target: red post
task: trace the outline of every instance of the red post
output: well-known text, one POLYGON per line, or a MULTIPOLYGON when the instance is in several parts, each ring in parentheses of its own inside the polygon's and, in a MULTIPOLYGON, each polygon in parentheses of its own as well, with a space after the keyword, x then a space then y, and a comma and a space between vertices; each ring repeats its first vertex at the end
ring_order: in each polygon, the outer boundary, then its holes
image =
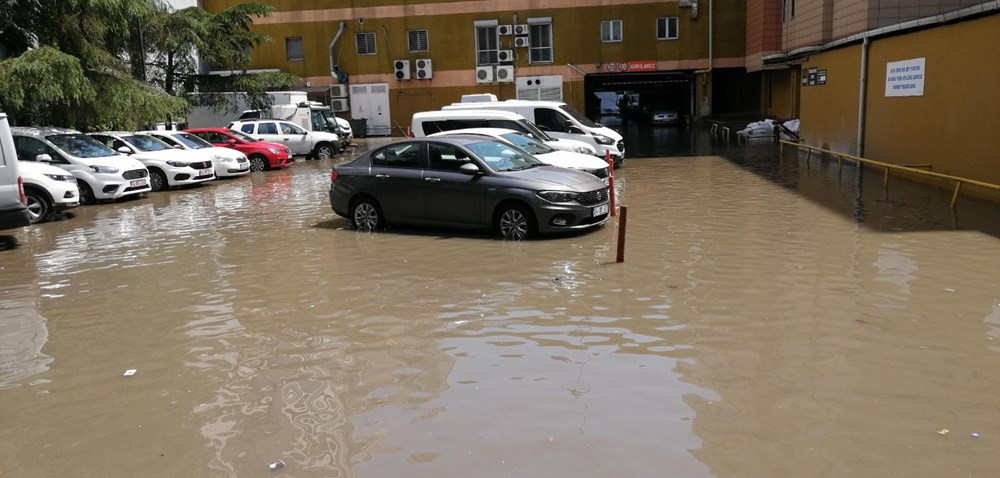
POLYGON ((613 161, 611 158, 611 154, 609 149, 606 153, 606 161, 609 167, 609 184, 610 214, 613 218, 616 216, 615 199, 614 174, 613 161))
POLYGON ((617 263, 624 263, 624 255, 626 235, 627 219, 627 205, 622 205, 621 207, 618 232, 617 263))

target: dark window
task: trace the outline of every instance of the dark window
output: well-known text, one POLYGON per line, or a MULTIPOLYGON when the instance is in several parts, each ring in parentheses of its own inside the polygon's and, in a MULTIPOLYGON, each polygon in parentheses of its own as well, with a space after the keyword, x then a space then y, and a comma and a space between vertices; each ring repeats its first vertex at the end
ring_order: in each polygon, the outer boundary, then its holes
POLYGON ((678 17, 657 18, 657 40, 672 40, 678 38, 678 17))
POLYGON ((372 166, 410 168, 423 168, 425 164, 425 155, 421 143, 403 143, 388 146, 372 154, 371 158, 372 166))
POLYGON ((247 134, 253 134, 254 132, 254 125, 252 124, 245 124, 240 127, 241 131, 247 134))
POLYGON ((535 124, 544 131, 568 132, 570 124, 563 115, 551 108, 535 108, 535 124))
POLYGON ((299 61, 304 60, 304 51, 301 37, 286 37, 286 60, 291 61, 299 61))
POLYGON ((445 171, 459 171, 462 165, 471 161, 465 152, 453 146, 441 144, 431 143, 429 146, 429 169, 445 171))
POLYGON ((288 123, 280 123, 281 131, 283 135, 300 135, 305 133, 305 130, 298 126, 294 124, 288 123))
POLYGON ((376 41, 375 32, 363 32, 356 34, 356 51, 357 55, 373 55, 377 54, 376 41))
POLYGON ((622 20, 607 20, 601 22, 601 42, 622 42, 622 20))
POLYGON ((25 161, 35 161, 38 155, 46 154, 50 156, 54 162, 65 164, 68 163, 61 155, 52 148, 43 142, 34 138, 17 136, 14 138, 15 150, 18 160, 25 161))
POLYGON ((408 30, 408 36, 409 52, 424 52, 429 51, 428 34, 428 30, 408 30))
POLYGON ((511 120, 488 120, 488 127, 508 129, 516 131, 524 132, 524 128, 519 122, 511 120))
POLYGON ((260 135, 268 134, 269 135, 277 135, 278 133, 275 123, 259 123, 257 134, 260 135))
POLYGON ((499 38, 496 26, 476 26, 477 65, 491 65, 498 64, 498 50, 499 38))
POLYGON ((552 27, 549 22, 544 24, 530 24, 530 37, 529 41, 530 47, 530 52, 529 63, 550 63, 553 61, 552 42, 552 27))

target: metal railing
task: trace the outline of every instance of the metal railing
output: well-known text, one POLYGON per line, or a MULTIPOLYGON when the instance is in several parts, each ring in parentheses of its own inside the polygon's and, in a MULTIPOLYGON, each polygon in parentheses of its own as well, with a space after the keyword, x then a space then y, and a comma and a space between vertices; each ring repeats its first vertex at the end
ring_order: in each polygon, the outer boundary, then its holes
POLYGON ((931 169, 933 166, 929 164, 914 164, 898 165, 869 159, 785 140, 779 140, 779 158, 783 158, 784 145, 794 146, 808 151, 807 162, 811 157, 812 150, 838 158, 838 166, 842 166, 843 160, 848 159, 861 164, 867 164, 884 168, 883 187, 888 189, 889 173, 892 170, 956 182, 951 202, 951 208, 955 209, 962 186, 964 183, 1000 192, 1000 185, 985 182, 951 175, 944 174, 922 169, 921 168, 931 169))

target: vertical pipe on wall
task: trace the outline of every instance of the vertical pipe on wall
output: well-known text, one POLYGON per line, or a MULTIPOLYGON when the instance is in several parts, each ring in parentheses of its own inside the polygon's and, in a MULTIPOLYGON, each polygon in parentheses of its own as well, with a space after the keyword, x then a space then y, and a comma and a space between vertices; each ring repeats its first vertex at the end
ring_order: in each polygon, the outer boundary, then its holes
POLYGON ((864 144, 865 122, 868 67, 868 53, 870 40, 867 34, 863 39, 861 47, 861 57, 858 114, 857 147, 856 156, 860 157, 864 157, 864 144))
POLYGON ((328 47, 329 61, 329 66, 331 74, 337 81, 337 70, 334 58, 334 48, 336 44, 341 36, 346 26, 346 22, 341 21, 337 32, 331 41, 328 47))

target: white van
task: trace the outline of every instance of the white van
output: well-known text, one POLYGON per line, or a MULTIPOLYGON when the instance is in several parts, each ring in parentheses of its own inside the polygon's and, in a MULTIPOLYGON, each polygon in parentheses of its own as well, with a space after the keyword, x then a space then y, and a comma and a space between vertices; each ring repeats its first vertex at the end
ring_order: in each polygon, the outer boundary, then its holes
POLYGON ((604 157, 609 151, 616 167, 625 160, 625 146, 621 134, 605 126, 595 123, 565 103, 552 101, 529 101, 525 100, 483 101, 481 97, 470 97, 463 102, 450 105, 442 109, 447 111, 462 110, 496 110, 513 112, 522 116, 552 137, 577 140, 590 144, 595 148, 598 156, 604 157))
POLYGON ((10 131, 9 124, 6 114, 0 112, 0 230, 23 227, 30 224, 30 219, 27 207, 14 144, 10 131))
POLYGON ((412 118, 411 129, 415 137, 424 137, 432 134, 460 129, 481 128, 498 128, 514 130, 526 134, 543 142, 553 149, 586 154, 597 155, 594 147, 582 142, 569 139, 554 138, 544 132, 520 114, 499 110, 462 109, 451 111, 432 111, 415 113, 412 118))

